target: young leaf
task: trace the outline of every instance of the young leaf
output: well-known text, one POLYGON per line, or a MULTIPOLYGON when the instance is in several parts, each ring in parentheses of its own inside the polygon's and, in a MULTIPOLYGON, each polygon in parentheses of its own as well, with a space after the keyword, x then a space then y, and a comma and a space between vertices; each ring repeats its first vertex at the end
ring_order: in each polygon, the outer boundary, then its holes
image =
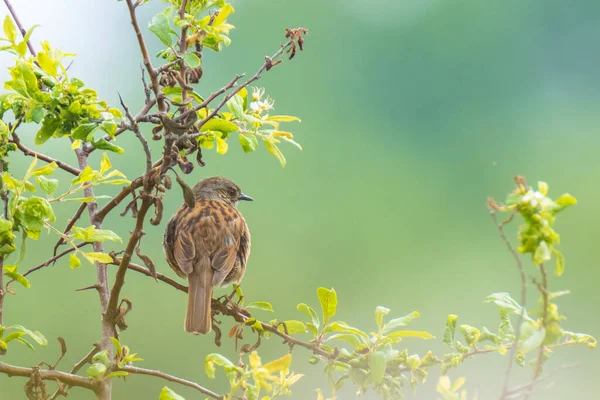
POLYGON ((75 269, 79 267, 81 265, 81 261, 80 260, 75 254, 71 254, 69 258, 69 265, 71 269, 75 269))
POLYGON ((458 316, 450 314, 447 319, 445 330, 444 330, 442 342, 447 344, 451 347, 453 347, 455 343, 455 334, 457 323, 458 316))
POLYGON ((384 316, 388 314, 391 310, 385 307, 379 306, 378 306, 375 311, 375 317, 377 326, 379 327, 383 324, 383 320, 384 316))
POLYGON ((166 386, 164 386, 160 393, 159 400, 185 400, 184 398, 166 386))
POLYGON ((522 312, 526 321, 532 321, 532 319, 528 316, 526 312, 508 293, 504 292, 494 293, 486 297, 484 301, 494 303, 499 309, 502 312, 510 313, 520 315, 522 312))
POLYGON ((10 42, 14 44, 16 39, 16 29, 14 24, 10 16, 6 15, 3 25, 4 34, 9 41, 10 42))
POLYGON ((44 176, 38 176, 36 179, 37 182, 42 189, 47 195, 51 195, 56 192, 56 191, 58 187, 58 180, 56 179, 49 179, 44 176))
POLYGON ((391 333, 386 336, 391 337, 412 337, 424 339, 434 339, 435 337, 429 333, 425 331, 416 331, 404 330, 400 330, 391 333))
POLYGON ((111 364, 109 359, 107 350, 103 350, 103 351, 97 353, 93 356, 92 361, 95 362, 99 362, 101 363, 107 367, 111 364))
POLYGON ((253 308, 265 311, 272 312, 274 311, 271 304, 267 302, 253 302, 249 304, 244 308, 253 308))
POLYGON ((403 327, 409 324, 413 320, 420 317, 419 313, 415 311, 403 317, 397 318, 391 320, 383 326, 382 333, 385 334, 389 332, 394 330, 399 327, 403 327))
POLYGON ((251 152, 256 151, 256 150, 258 146, 258 140, 255 135, 252 134, 240 133, 239 136, 240 143, 244 152, 247 153, 251 152))
POLYGON ((262 139, 267 149, 267 151, 278 159, 283 167, 285 167, 286 163, 286 161, 285 157, 278 147, 277 146, 273 138, 271 137, 266 137, 262 139))
POLYGON ((10 328, 13 328, 14 330, 23 332, 41 346, 45 347, 48 343, 46 337, 38 331, 32 331, 20 325, 15 325, 10 328))
POLYGON ((278 359, 272 361, 266 364, 262 365, 262 368, 266 369, 270 374, 274 374, 280 372, 284 372, 284 373, 288 371, 291 364, 292 359, 292 355, 288 353, 284 356, 278 359))
POLYGON ((168 47, 172 45, 171 28, 169 23, 169 19, 171 14, 170 8, 167 8, 162 12, 154 16, 148 28, 152 32, 159 38, 164 45, 168 47))
POLYGON ((337 295, 334 289, 327 289, 322 287, 317 290, 318 297, 321 305, 324 324, 327 324, 331 317, 332 317, 336 314, 337 306, 337 295))
POLYGON ((28 175, 35 176, 35 177, 45 175, 50 175, 57 169, 57 165, 54 161, 44 166, 36 169, 32 169, 28 175))
POLYGON ((284 329, 283 323, 279 325, 278 330, 285 333, 285 329, 287 329, 287 333, 291 335, 294 334, 307 332, 306 326, 301 321, 293 320, 286 320, 288 321, 284 321, 285 327, 284 329))
POLYGON ((375 384, 379 384, 383 381, 383 377, 384 377, 387 364, 386 358, 384 353, 380 351, 376 351, 378 352, 373 353, 369 359, 369 367, 371 375, 371 379, 375 384))
POLYGON ((313 325, 318 329, 320 325, 320 321, 318 316, 314 309, 311 307, 303 303, 301 303, 297 305, 297 310, 298 310, 302 312, 310 318, 313 325))
POLYGON ((186 65, 192 68, 196 68, 200 66, 201 62, 200 58, 195 54, 194 53, 186 52, 182 57, 186 65))
POLYGON ((81 124, 74 129, 71 134, 72 139, 86 140, 88 137, 90 135, 98 128, 100 124, 95 122, 93 123, 85 123, 81 124))
POLYGON ((83 253, 86 258, 89 262, 93 264, 94 262, 105 263, 110 263, 113 261, 111 256, 107 254, 99 252, 89 252, 87 253, 83 253))
POLYGON ((97 362, 91 365, 86 371, 87 376, 91 379, 98 379, 104 376, 105 372, 106 372, 107 368, 104 364, 97 362))

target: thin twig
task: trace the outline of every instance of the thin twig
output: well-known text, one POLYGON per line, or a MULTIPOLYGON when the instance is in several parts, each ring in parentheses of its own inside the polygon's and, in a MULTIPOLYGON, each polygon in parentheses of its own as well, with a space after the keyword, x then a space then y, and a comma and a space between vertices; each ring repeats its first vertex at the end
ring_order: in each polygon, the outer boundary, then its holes
POLYGON ((76 168, 61 161, 41 153, 39 153, 26 147, 26 146, 21 143, 20 139, 16 133, 13 133, 10 142, 15 144, 21 152, 28 156, 35 157, 46 162, 50 163, 54 162, 57 166, 65 171, 77 176, 81 173, 81 170, 76 168))
MULTIPOLYGON (((9 0, 3 0, 6 5, 22 36, 25 37, 27 31, 25 30, 18 17, 9 0)), ((36 52, 29 40, 27 42, 27 46, 32 56, 36 57, 36 52)))
MULTIPOLYGON (((272 61, 279 57, 284 51, 294 43, 294 39, 291 39, 280 47, 281 48, 270 57, 266 57, 265 61, 254 75, 241 85, 236 87, 233 91, 226 96, 223 100, 204 120, 199 123, 198 128, 202 127, 207 121, 214 117, 227 102, 230 99, 241 90, 253 82, 261 78, 262 72, 270 65, 272 65, 272 61)), ((209 104, 205 101, 204 102, 181 114, 177 119, 177 121, 182 121, 190 114, 198 111, 209 104)), ((233 87, 235 84, 243 75, 235 77, 233 81, 228 84, 229 88, 233 87)), ((226 90, 222 90, 219 94, 223 93, 226 90)), ((209 97, 211 100, 218 96, 218 95, 211 98, 209 97)), ((199 137, 199 134, 195 135, 199 137)))
MULTIPOLYGON (((77 221, 81 216, 83 212, 86 208, 86 203, 82 203, 79 207, 76 212, 73 216, 69 221, 63 232, 64 235, 67 235, 70 231, 77 221)), ((53 255, 55 256, 59 248, 65 241, 62 235, 56 244, 53 251, 53 255)))
POLYGON ((125 104, 120 94, 119 93, 119 97, 121 105, 125 111, 126 115, 130 122, 129 128, 134 132, 136 136, 140 141, 142 145, 146 158, 146 174, 149 174, 152 168, 152 157, 150 149, 148 143, 142 134, 137 123, 131 113, 129 109, 125 104))
POLYGON ((509 390, 509 383, 518 345, 522 323, 524 319, 527 290, 527 279, 523 264, 518 254, 507 237, 504 231, 504 223, 499 223, 497 218, 495 209, 490 205, 493 201, 491 198, 488 205, 488 209, 501 238, 514 259, 519 271, 521 280, 521 309, 515 330, 515 338, 508 357, 508 365, 505 373, 503 387, 500 400, 505 399, 507 391, 509 390))
POLYGON ((223 396, 219 395, 202 386, 197 383, 190 381, 171 375, 165 373, 157 370, 153 370, 131 366, 125 366, 120 370, 127 372, 131 374, 146 375, 157 377, 168 381, 173 382, 195 389, 200 392, 206 395, 215 399, 223 399, 223 396))

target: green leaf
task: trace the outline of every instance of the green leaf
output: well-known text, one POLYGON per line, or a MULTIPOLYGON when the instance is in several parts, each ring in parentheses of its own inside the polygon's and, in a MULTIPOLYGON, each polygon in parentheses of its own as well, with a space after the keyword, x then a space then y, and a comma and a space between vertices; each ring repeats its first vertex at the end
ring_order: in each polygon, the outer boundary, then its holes
MULTIPOLYGON (((115 121, 111 120, 105 120, 101 123, 100 128, 108 134, 109 134, 113 139, 115 134, 118 127, 118 125, 115 121)), ((107 114, 113 117, 113 115, 107 112, 102 114, 107 114)))
POLYGON ((167 8, 162 12, 154 16, 149 26, 149 30, 155 34, 161 41, 164 45, 168 46, 172 46, 171 29, 169 21, 171 14, 170 8, 167 8))
POLYGON ((91 135, 99 126, 99 123, 85 123, 81 124, 74 129, 71 134, 72 139, 86 140, 90 134, 91 135))
POLYGON ((371 379, 375 384, 379 384, 383 381, 383 377, 384 377, 387 364, 386 358, 384 353, 380 351, 376 351, 378 352, 373 353, 369 359, 369 366, 371 379))
POLYGON ((556 259, 555 275, 557 276, 561 276, 564 272, 565 268, 565 259, 563 253, 555 249, 553 249, 553 253, 556 259))
POLYGON ((50 175, 57 169, 57 165, 54 161, 42 167, 35 169, 33 169, 30 173, 31 176, 33 176, 50 175))
POLYGON ((351 344, 355 347, 359 347, 362 343, 359 337, 353 334, 349 333, 339 333, 330 336, 325 339, 325 343, 326 342, 333 340, 342 340, 347 342, 351 344))
POLYGON ((114 371, 107 375, 106 378, 119 377, 125 377, 129 376, 129 373, 125 371, 114 371))
POLYGON ((95 362, 99 362, 106 366, 107 367, 109 367, 110 363, 110 362, 107 349, 97 353, 93 356, 92 361, 95 362))
POLYGON ((391 310, 385 307, 379 306, 378 306, 375 311, 375 317, 377 326, 379 327, 383 324, 383 320, 384 316, 388 314, 391 310))
POLYGON ((572 205, 576 205, 578 203, 577 202, 576 198, 571 195, 567 193, 566 193, 562 195, 556 200, 556 204, 557 204, 562 207, 561 208, 561 209, 572 205))
POLYGON ((184 398, 166 386, 164 386, 160 393, 159 400, 185 400, 184 398))
POLYGON ((349 326, 343 322, 335 321, 325 326, 323 330, 323 334, 333 331, 337 332, 341 332, 352 333, 368 339, 368 334, 360 330, 360 329, 349 326))
POLYGON ((243 98, 239 94, 235 94, 234 96, 227 101, 227 106, 231 112, 238 120, 243 121, 245 120, 245 114, 243 106, 244 102, 243 98))
POLYGON ((92 379, 98 379, 104 376, 105 372, 106 372, 107 368, 104 364, 97 362, 91 365, 86 371, 87 376, 92 379))
POLYGON ((228 145, 226 141, 219 136, 217 135, 216 134, 215 139, 217 146, 217 153, 222 155, 228 152, 228 145))
POLYGON ((382 329, 382 333, 385 334, 389 332, 394 330, 399 327, 403 327, 409 324, 413 320, 420 317, 420 314, 416 311, 415 311, 403 317, 393 319, 384 325, 382 329))
POLYGON ((238 131, 238 126, 234 123, 230 121, 223 119, 216 118, 212 118, 212 119, 208 121, 199 129, 203 132, 208 131, 218 131, 223 133, 228 134, 232 132, 238 131))
POLYGON ((544 327, 539 327, 534 323, 525 320, 521 327, 521 331, 518 348, 519 351, 525 354, 534 349, 539 347, 543 342, 546 335, 546 331, 544 327))
POLYGON ((268 121, 288 122, 290 122, 294 121, 301 122, 300 118, 294 116, 280 115, 276 115, 274 116, 270 116, 265 119, 268 121))
POLYGON ((321 305, 324 324, 327 324, 331 317, 332 317, 336 314, 337 306, 337 295, 334 288, 330 289, 324 288, 322 287, 317 290, 318 297, 321 305))
POLYGON ((256 151, 256 150, 258 146, 258 140, 256 136, 252 134, 240 133, 239 138, 242 148, 245 153, 256 151))
POLYGON ((285 333, 285 328, 286 328, 287 328, 287 333, 291 335, 294 334, 307 332, 307 329, 305 325, 301 321, 293 320, 286 320, 288 321, 284 321, 285 325, 285 327, 281 324, 278 326, 278 330, 285 333))
POLYGON ((447 344, 451 347, 453 347, 455 343, 455 334, 457 323, 458 316, 450 314, 448 316, 443 336, 442 342, 447 344))
POLYGON ((47 195, 51 195, 56 192, 59 183, 57 179, 49 179, 44 176, 38 176, 36 179, 37 182, 42 189, 47 195))
POLYGON ((69 265, 71 269, 75 269, 79 267, 81 265, 81 261, 80 260, 77 256, 76 254, 71 254, 69 258, 69 265))
POLYGON ((315 310, 311 307, 303 303, 301 303, 297 305, 297 310, 301 311, 302 312, 310 318, 313 325, 318 329, 320 326, 320 321, 318 316, 315 310))
POLYGON ((36 145, 40 145, 44 143, 53 136, 54 132, 60 127, 61 123, 60 119, 54 119, 47 117, 43 121, 41 127, 36 134, 34 142, 36 145))
POLYGON ((205 370, 208 377, 214 379, 216 370, 215 365, 224 366, 235 366, 232 362, 225 357, 219 354, 215 353, 210 353, 212 354, 207 355, 205 359, 205 370))
POLYGON ((253 308, 265 311, 272 312, 274 311, 271 304, 267 302, 253 302, 249 304, 244 308, 253 308))
POLYGON ((280 372, 284 372, 284 373, 288 371, 291 364, 292 359, 292 355, 289 353, 284 356, 280 358, 265 364, 260 367, 267 370, 271 374, 275 374, 280 372))
POLYGON ((273 138, 271 137, 267 137, 263 138, 263 140, 267 149, 267 151, 278 159, 284 168, 286 164, 286 160, 283 154, 277 146, 273 138))
POLYGON ((22 332, 34 340, 39 345, 43 347, 47 346, 48 343, 46 337, 38 331, 32 331, 20 325, 15 325, 10 327, 13 329, 22 332))
POLYGON ((0 217, 0 232, 4 232, 12 230, 13 223, 10 221, 3 218, 5 217, 0 217))
POLYGON ((8 15, 7 14, 4 20, 3 27, 4 33, 7 39, 12 43, 14 43, 16 39, 16 28, 10 16, 8 15))
POLYGON ((113 143, 108 141, 103 138, 101 138, 92 142, 92 144, 96 149, 105 150, 113 152, 119 154, 123 154, 125 150, 121 147, 113 143))
POLYGON ((72 232, 75 238, 88 242, 106 242, 104 241, 122 242, 122 240, 114 231, 98 229, 92 225, 85 228, 73 227, 72 232))
POLYGON ((4 275, 14 280, 19 283, 26 288, 30 288, 30 284, 27 278, 24 276, 20 274, 15 270, 15 271, 9 271, 4 273, 4 275))
POLYGON ((192 68, 196 68, 200 66, 201 62, 200 58, 195 54, 193 53, 187 52, 182 57, 186 65, 192 68))
POLYGON ((429 333, 425 331, 398 330, 387 335, 389 337, 412 337, 424 339, 434 339, 435 337, 429 333))
POLYGON ((97 172, 93 170, 90 166, 86 166, 78 176, 71 181, 73 185, 86 182, 91 181, 97 177, 97 172))
POLYGON ((123 356, 123 347, 117 338, 113 337, 110 338, 110 339, 114 346, 117 352, 119 358, 122 358, 123 356))
POLYGON ((551 259, 551 254, 550 249, 545 241, 541 241, 536 249, 536 250, 533 256, 533 262, 537 265, 539 265, 551 259))
POLYGON ((110 263, 113 261, 111 256, 107 254, 99 252, 89 252, 87 253, 83 253, 86 258, 89 262, 93 264, 94 262, 105 263, 110 263))
POLYGON ((528 316, 526 312, 508 293, 504 292, 494 293, 490 295, 485 298, 485 302, 490 302, 496 304, 500 311, 502 312, 519 315, 523 312, 524 319, 528 321, 532 321, 532 319, 528 316))

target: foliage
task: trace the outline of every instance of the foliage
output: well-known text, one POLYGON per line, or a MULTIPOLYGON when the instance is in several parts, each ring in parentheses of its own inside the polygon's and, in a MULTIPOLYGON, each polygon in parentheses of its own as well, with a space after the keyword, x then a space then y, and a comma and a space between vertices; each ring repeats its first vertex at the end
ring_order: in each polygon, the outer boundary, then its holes
MULTIPOLYGON (((154 207, 153 225, 161 225, 164 198, 172 187, 172 174, 183 191, 186 202, 195 202, 193 194, 176 169, 187 175, 195 168, 192 157, 203 167, 202 150, 215 149, 218 154, 227 154, 231 137, 237 136, 244 153, 256 152, 260 144, 284 166, 287 160, 279 147, 284 141, 302 149, 284 124, 301 121, 296 116, 273 114, 274 102, 262 88, 249 86, 281 62, 278 58, 287 53, 290 60, 303 48, 305 29, 286 29, 284 44, 245 82, 240 74, 219 90, 202 97, 193 86, 202 79, 203 50, 219 52, 231 44, 233 6, 223 0, 168 0, 165 8, 151 19, 148 29, 164 47, 157 54, 164 64, 154 67, 136 17, 136 9, 148 1, 125 0, 139 43, 149 85, 142 74, 145 105, 134 117, 122 99, 120 108, 110 106, 78 78, 69 76, 66 61, 75 57, 42 41, 40 50, 27 52, 32 26, 19 41, 19 29, 8 15, 3 22, 3 50, 15 58, 4 93, 0 95, 0 196, 4 211, 0 218, 0 355, 5 353, 12 341, 34 348, 27 338, 44 347, 48 342, 42 334, 19 325, 3 326, 2 306, 7 295, 16 295, 12 282, 30 289, 30 274, 68 255, 70 268, 80 268, 82 258, 95 265, 99 281, 92 287, 100 292, 103 328, 101 342, 69 375, 44 362, 30 372, 30 385, 40 385, 39 368, 44 364, 54 371, 58 394, 66 395, 70 384, 93 390, 103 399, 109 399, 112 379, 141 373, 188 385, 213 398, 271 399, 289 395, 303 376, 292 371, 293 351, 301 347, 311 352, 310 363, 323 366, 333 400, 347 383, 359 395, 373 390, 383 399, 403 399, 408 388, 414 392, 426 380, 434 367, 440 366, 442 375, 436 388, 444 400, 467 399, 462 378, 451 384, 447 371, 476 356, 496 353, 523 367, 530 361, 536 369, 530 385, 536 383, 543 366, 556 348, 579 344, 594 348, 598 344, 592 336, 565 330, 555 299, 569 292, 550 292, 544 264, 555 258, 557 277, 564 273, 564 256, 557 248, 560 237, 553 227, 559 213, 577 201, 567 193, 555 200, 548 197, 548 184, 539 181, 536 191, 520 179, 504 205, 489 199, 490 213, 510 212, 509 219, 498 226, 504 239, 504 227, 517 215, 524 219, 518 230, 519 252, 531 255, 540 298, 536 308, 529 309, 507 293, 493 293, 484 300, 498 307, 498 328, 461 324, 457 315, 449 314, 440 340, 450 348, 447 353, 435 355, 432 350, 418 355, 405 346, 415 339, 435 340, 428 331, 408 329, 421 315, 416 311, 392 319, 390 308, 376 306, 371 327, 364 329, 336 319, 339 304, 336 289, 320 287, 317 291, 318 307, 304 303, 297 304, 298 319, 260 321, 249 312, 275 312, 269 301, 255 301, 245 305, 241 287, 235 287, 236 297, 213 300, 213 313, 236 321, 229 334, 239 354, 236 363, 216 352, 205 356, 205 373, 211 378, 222 372, 230 383, 229 392, 221 396, 195 384, 156 370, 141 369, 135 365, 143 360, 121 343, 118 335, 127 329, 126 317, 133 303, 120 295, 128 270, 136 270, 181 290, 182 286, 157 272, 152 259, 141 252, 147 213, 154 207), (139 138, 145 155, 145 172, 131 181, 110 162, 126 151, 115 143, 127 131, 139 138), (43 264, 23 271, 28 240, 39 240, 42 231, 58 235, 55 255, 43 264), (105 217, 124 204, 123 217, 130 213, 134 220, 131 235, 125 240, 102 226, 105 217), (290 351, 264 364, 259 353, 261 342, 274 336, 284 340, 290 351), (77 168, 35 150, 46 147, 49 140, 75 153, 79 164, 77 168), (56 226, 55 207, 78 203, 79 208, 64 230, 56 226), (38 124, 34 151, 20 142, 17 129, 23 124, 38 124), (10 168, 10 159, 16 157, 34 157, 24 177, 17 177, 10 168), (152 139, 162 144, 161 158, 154 160, 141 124, 151 124, 152 139), (97 150, 106 150, 96 170, 89 162, 89 155, 97 150), (101 184, 117 190, 110 197, 94 195, 101 184), (108 282, 106 264, 118 265, 112 287, 108 282), (74 176, 65 189, 59 176, 61 170, 74 176), (237 345, 249 334, 257 336, 255 344, 237 345), (87 208, 91 223, 80 223, 81 215, 87 208), (104 249, 109 243, 123 251, 111 252, 104 249), (147 268, 132 263, 135 254, 147 268), (56 254, 63 243, 69 250, 56 254), (76 375, 86 363, 85 374, 76 375), (93 252, 84 248, 93 243, 93 252)), ((163 400, 179 400, 183 397, 165 385, 158 395, 163 400)), ((214 323, 215 343, 221 345, 220 322, 214 323)), ((11 375, 11 366, 0 362, 0 372, 11 375)), ((62 357, 67 347, 61 339, 62 357)), ((325 398, 318 388, 317 399, 325 398)), ((523 294, 528 283, 522 280, 523 294)), ((506 386, 501 399, 508 393, 506 386)))

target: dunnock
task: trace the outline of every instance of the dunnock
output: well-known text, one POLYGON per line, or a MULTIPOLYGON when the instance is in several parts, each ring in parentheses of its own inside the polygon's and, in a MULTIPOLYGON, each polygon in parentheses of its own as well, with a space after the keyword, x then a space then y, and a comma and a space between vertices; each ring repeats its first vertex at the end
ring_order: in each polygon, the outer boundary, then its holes
POLYGON ((189 282, 187 311, 184 328, 188 332, 196 334, 205 334, 211 331, 211 303, 213 287, 240 282, 244 275, 250 251, 251 239, 248 227, 242 215, 237 209, 238 200, 254 200, 244 194, 236 184, 222 177, 211 177, 198 182, 192 190, 195 198, 193 208, 188 200, 176 212, 168 223, 163 241, 163 246, 168 264, 182 278, 187 277, 189 282))

